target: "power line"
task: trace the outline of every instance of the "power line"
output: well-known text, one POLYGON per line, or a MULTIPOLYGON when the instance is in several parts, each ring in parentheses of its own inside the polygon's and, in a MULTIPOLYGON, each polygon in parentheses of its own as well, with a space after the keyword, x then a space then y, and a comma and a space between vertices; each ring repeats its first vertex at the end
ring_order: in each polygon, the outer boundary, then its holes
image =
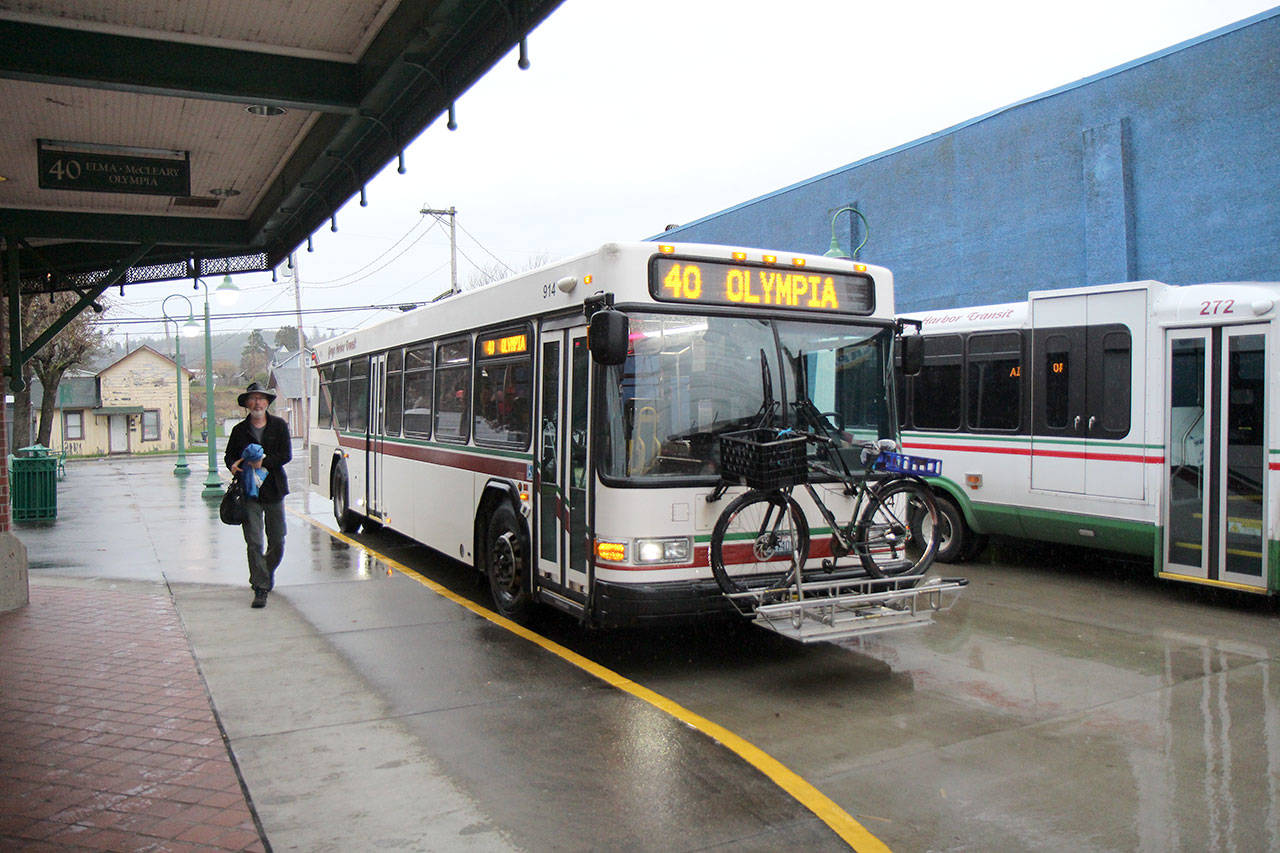
MULTIPOLYGON (((303 309, 301 313, 305 315, 352 312, 357 311, 406 310, 428 304, 424 300, 400 303, 330 308, 303 309)), ((298 312, 292 308, 273 311, 259 311, 239 313, 217 314, 210 315, 210 320, 234 320, 286 316, 296 316, 298 312)), ((92 324, 105 326, 155 324, 169 322, 165 317, 150 318, 139 317, 95 320, 92 324)))

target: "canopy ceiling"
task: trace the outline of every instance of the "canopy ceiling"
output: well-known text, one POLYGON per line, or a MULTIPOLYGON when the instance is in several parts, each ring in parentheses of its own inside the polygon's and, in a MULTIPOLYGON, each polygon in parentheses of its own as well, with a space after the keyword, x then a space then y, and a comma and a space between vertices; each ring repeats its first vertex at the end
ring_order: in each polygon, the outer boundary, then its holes
POLYGON ((0 234, 5 240, 9 293, 20 276, 22 293, 72 289, 92 297, 117 284, 272 268, 279 263, 560 4, 561 0, 170 0, 160 4, 130 0, 0 0, 0 101, 7 109, 0 133, 0 234))

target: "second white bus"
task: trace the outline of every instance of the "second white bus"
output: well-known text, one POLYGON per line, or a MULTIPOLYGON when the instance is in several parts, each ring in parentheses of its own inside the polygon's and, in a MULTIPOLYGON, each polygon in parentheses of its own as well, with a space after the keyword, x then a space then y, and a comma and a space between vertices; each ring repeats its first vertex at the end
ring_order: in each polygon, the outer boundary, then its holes
POLYGON ((902 383, 900 406, 905 448, 943 459, 944 477, 933 481, 948 529, 939 558, 954 561, 973 556, 989 533, 1084 545, 1152 557, 1159 577, 1271 594, 1280 591, 1278 457, 1276 374, 1280 285, 1269 282, 1180 286, 1143 282, 1030 293, 1027 301, 911 314, 924 326, 926 360, 920 373, 902 383))

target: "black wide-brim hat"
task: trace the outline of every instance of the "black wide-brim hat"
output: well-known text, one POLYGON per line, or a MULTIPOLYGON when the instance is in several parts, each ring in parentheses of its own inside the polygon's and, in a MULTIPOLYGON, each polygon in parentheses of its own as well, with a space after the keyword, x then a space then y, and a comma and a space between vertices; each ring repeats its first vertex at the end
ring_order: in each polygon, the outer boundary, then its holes
POLYGON ((244 407, 248 407, 247 397, 252 394, 259 394, 266 397, 269 404, 276 399, 276 395, 256 382, 252 382, 247 388, 238 398, 238 405, 244 407))

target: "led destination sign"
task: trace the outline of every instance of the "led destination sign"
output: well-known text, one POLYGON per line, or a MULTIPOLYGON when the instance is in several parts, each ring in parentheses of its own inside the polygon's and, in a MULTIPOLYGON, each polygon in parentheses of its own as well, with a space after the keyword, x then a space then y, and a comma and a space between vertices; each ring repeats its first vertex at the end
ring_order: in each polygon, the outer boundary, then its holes
POLYGON ((762 266, 714 260, 691 261, 673 257, 658 257, 652 260, 650 286, 654 298, 663 301, 765 309, 784 309, 826 311, 863 315, 871 313, 874 305, 872 279, 859 274, 776 266, 762 266))
POLYGON ((480 340, 480 351, 481 357, 493 357, 525 353, 528 349, 528 342, 526 334, 516 334, 501 337, 487 338, 480 340))

